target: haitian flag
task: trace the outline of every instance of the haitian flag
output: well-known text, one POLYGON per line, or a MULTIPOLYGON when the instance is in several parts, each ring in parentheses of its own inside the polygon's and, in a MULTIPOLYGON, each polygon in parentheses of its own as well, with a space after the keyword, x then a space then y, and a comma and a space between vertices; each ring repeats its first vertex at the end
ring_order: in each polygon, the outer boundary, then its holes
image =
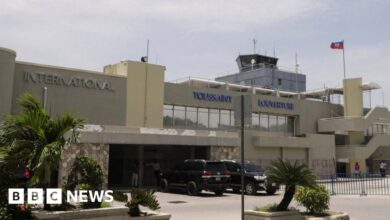
POLYGON ((344 41, 341 41, 337 42, 332 42, 330 46, 332 49, 344 49, 344 41))

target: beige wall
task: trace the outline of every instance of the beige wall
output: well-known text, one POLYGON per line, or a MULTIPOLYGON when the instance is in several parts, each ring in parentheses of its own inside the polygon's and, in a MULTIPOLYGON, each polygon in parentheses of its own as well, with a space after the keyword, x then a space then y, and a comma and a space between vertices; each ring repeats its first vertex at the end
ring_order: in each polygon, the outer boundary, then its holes
POLYGON ((347 116, 363 116, 363 95, 361 86, 362 84, 362 78, 352 78, 343 80, 344 98, 345 107, 344 110, 344 115, 347 116))
MULTIPOLYGON (((351 116, 359 116, 363 116, 363 94, 361 86, 362 84, 362 78, 353 78, 349 79, 344 79, 343 81, 344 95, 344 102, 345 106, 344 111, 344 115, 348 117, 351 116)), ((348 131, 348 135, 346 138, 346 143, 351 144, 360 144, 364 142, 364 134, 363 132, 355 131, 350 131, 349 133, 348 131)))
POLYGON ((44 87, 47 87, 47 109, 52 116, 63 114, 69 112, 75 116, 86 120, 86 123, 93 124, 120 125, 125 125, 126 96, 126 78, 117 76, 108 76, 98 72, 88 71, 76 69, 52 66, 22 62, 16 62, 14 76, 14 86, 12 98, 12 113, 15 114, 21 109, 17 102, 17 98, 22 94, 26 92, 32 93, 43 101, 44 87), (24 73, 27 72, 60 76, 67 79, 74 77, 88 79, 98 80, 102 82, 108 82, 113 90, 106 89, 88 88, 78 86, 66 85, 62 83, 58 84, 45 80, 33 82, 32 80, 26 80, 24 73))
POLYGON ((159 128, 163 127, 163 114, 164 92, 164 82, 165 66, 150 64, 142 62, 130 61, 123 61, 119 63, 107 66, 104 69, 105 73, 111 75, 116 75, 127 76, 126 85, 126 125, 138 127, 150 127, 159 128))
POLYGON ((15 62, 16 52, 13 51, 5 48, 0 48, 0 122, 2 121, 4 116, 11 113, 12 95, 13 91, 14 79, 14 74, 15 62))

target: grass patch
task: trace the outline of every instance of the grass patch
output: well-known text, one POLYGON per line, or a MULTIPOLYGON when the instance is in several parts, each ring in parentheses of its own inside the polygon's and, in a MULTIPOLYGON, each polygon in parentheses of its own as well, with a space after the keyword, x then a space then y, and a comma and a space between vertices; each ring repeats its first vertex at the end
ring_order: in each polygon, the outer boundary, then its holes
POLYGON ((106 202, 102 202, 101 204, 101 208, 107 208, 111 207, 110 203, 106 202))
POLYGON ((255 207, 255 211, 270 212, 276 212, 277 210, 277 208, 278 204, 276 203, 272 203, 274 204, 270 204, 262 207, 255 207))

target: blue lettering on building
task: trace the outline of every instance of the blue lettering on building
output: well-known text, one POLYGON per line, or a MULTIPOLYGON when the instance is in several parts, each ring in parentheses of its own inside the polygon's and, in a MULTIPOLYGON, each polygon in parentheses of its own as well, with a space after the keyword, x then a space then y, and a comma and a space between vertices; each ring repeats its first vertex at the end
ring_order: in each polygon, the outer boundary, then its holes
POLYGON ((211 93, 197 92, 193 92, 194 99, 205 101, 216 102, 224 102, 229 103, 232 101, 232 97, 228 95, 216 94, 211 93))
POLYGON ((268 100, 260 100, 259 98, 258 102, 258 106, 263 107, 279 109, 293 110, 294 108, 294 104, 292 103, 276 101, 268 100))

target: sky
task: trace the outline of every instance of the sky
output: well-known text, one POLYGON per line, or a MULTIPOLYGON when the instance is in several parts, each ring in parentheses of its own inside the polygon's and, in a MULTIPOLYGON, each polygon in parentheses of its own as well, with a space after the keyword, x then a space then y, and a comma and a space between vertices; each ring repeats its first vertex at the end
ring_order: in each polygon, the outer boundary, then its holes
MULTIPOLYGON (((210 79, 239 71, 234 60, 239 54, 253 54, 253 39, 257 40, 256 53, 272 55, 274 50, 281 67, 294 68, 296 52, 302 72, 306 74, 308 90, 342 85, 343 72, 342 51, 330 49, 330 42, 345 40, 346 77, 363 77, 364 82, 374 81, 380 84, 383 89, 372 92, 372 105, 390 105, 390 12, 390 1, 382 0, 329 0, 325 1, 301 0, 224 0, 202 1, 172 0, 168 1, 150 0, 112 0, 108 1, 96 0, 23 0, 0 0, 0 47, 10 48, 17 52, 17 60, 98 71, 102 71, 104 65, 116 63, 126 59, 137 60, 146 55, 146 43, 149 38, 149 62, 166 66, 165 81, 171 81, 190 76, 210 79)), ((367 107, 368 94, 365 94, 365 103, 367 107)))

